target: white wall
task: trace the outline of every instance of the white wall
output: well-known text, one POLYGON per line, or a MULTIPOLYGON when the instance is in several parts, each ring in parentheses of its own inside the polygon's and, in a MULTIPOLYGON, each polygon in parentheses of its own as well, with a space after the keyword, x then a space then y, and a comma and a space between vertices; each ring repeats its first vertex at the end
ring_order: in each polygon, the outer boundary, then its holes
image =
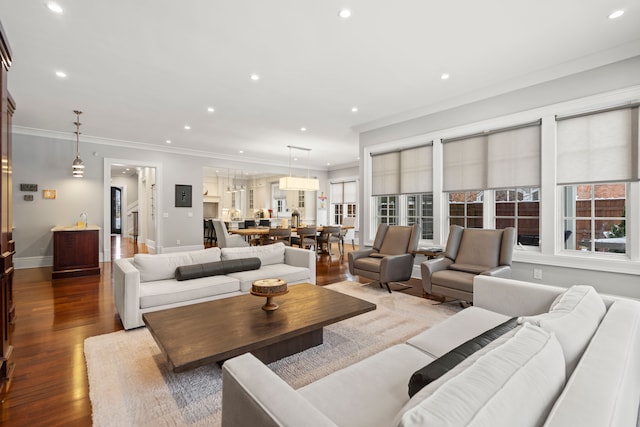
MULTIPOLYGON (((16 243, 15 268, 25 268, 52 265, 53 246, 51 228, 57 225, 68 225, 76 222, 81 212, 87 212, 90 222, 103 228, 100 239, 101 261, 104 257, 104 228, 109 237, 109 224, 104 225, 104 159, 120 159, 142 164, 158 164, 161 175, 156 178, 161 185, 157 189, 158 217, 158 236, 148 235, 154 240, 157 236, 156 252, 165 252, 202 247, 203 193, 203 167, 217 167, 221 164, 239 169, 257 169, 259 165, 217 159, 213 156, 176 154, 175 150, 156 151, 138 147, 134 144, 87 142, 81 140, 80 150, 85 166, 85 175, 83 179, 71 178, 71 164, 75 155, 75 145, 71 137, 64 139, 40 131, 36 132, 15 128, 12 137, 14 239, 16 243), (174 207, 175 184, 192 185, 192 208, 174 207), (38 184, 38 193, 20 192, 20 183, 38 184), (54 189, 58 192, 56 200, 43 200, 42 189, 54 189), (34 201, 29 202, 22 200, 25 194, 34 194, 34 201)), ((290 173, 284 158, 284 166, 266 165, 275 174, 284 175, 290 173)), ((314 171, 322 183, 327 177, 326 171, 314 171)), ((306 170, 292 173, 306 174, 306 170)))

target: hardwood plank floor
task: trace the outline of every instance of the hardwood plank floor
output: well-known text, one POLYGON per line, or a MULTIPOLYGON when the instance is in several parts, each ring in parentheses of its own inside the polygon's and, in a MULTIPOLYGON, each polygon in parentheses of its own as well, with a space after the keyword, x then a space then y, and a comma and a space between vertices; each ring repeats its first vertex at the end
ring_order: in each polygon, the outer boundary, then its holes
MULTIPOLYGON (((91 336, 123 330, 114 306, 111 281, 111 262, 101 263, 101 275, 61 279, 51 282, 51 267, 16 270, 14 281, 14 299, 16 307, 16 320, 13 333, 14 359, 16 366, 8 395, 0 405, 0 426, 91 426, 91 409, 83 346, 84 340, 91 336)), ((339 257, 335 247, 333 256, 320 255, 317 262, 317 281, 320 286, 346 280, 357 280, 348 273, 347 256, 339 257)), ((147 252, 146 246, 138 244, 135 248, 129 239, 115 240, 112 244, 112 253, 118 257, 129 257, 135 252, 147 252)), ((421 287, 418 280, 412 279, 408 283, 414 286, 405 293, 421 296, 421 287)), ((352 245, 346 245, 347 253, 352 245)))

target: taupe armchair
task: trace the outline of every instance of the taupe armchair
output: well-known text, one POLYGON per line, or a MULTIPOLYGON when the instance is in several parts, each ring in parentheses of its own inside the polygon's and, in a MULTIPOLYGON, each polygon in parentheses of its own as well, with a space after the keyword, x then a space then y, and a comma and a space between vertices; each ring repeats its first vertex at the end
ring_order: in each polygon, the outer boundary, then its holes
POLYGON ((422 284, 425 292, 468 302, 473 302, 473 278, 478 274, 507 278, 511 278, 511 268, 513 248, 515 243, 515 229, 511 227, 498 230, 466 228, 455 225, 451 225, 445 252, 441 257, 421 263, 422 284))
POLYGON ((390 282, 405 281, 411 278, 413 268, 414 256, 420 234, 418 225, 408 226, 390 226, 382 223, 378 228, 372 249, 351 252, 347 255, 350 274, 360 276, 378 281, 381 287, 385 286, 391 294, 390 282))

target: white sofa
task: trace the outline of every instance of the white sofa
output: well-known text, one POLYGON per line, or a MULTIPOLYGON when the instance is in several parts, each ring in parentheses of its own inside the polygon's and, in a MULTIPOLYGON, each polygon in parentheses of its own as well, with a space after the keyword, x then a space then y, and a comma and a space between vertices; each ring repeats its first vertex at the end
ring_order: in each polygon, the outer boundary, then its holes
POLYGON ((297 390, 293 389, 248 352, 223 364, 223 392, 222 425, 303 426, 543 426, 563 427, 570 426, 637 426, 640 401, 640 302, 599 296, 591 287, 579 286, 568 289, 479 275, 474 281, 474 304, 404 343, 392 347, 297 390), (516 315, 520 325, 466 358, 455 367, 419 391, 410 399, 407 391, 409 380, 414 372, 468 340, 516 315))
POLYGON ((271 245, 236 248, 212 248, 195 251, 160 254, 137 254, 132 258, 116 260, 113 265, 113 281, 114 297, 116 308, 125 329, 137 328, 144 325, 142 318, 143 313, 165 309, 247 293, 250 289, 253 281, 268 278, 279 278, 285 280, 288 284, 307 283, 315 284, 316 260, 315 253, 304 249, 288 247, 281 243, 271 245), (183 266, 233 260, 245 259, 248 258, 260 258, 260 269, 234 272, 223 275, 217 275, 202 277, 181 281, 176 280, 176 268, 183 266))

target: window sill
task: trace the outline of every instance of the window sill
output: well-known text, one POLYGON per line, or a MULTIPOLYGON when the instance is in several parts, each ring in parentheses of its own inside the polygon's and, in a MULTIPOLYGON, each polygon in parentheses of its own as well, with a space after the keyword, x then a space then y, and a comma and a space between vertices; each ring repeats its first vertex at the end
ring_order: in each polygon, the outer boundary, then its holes
POLYGON ((546 255, 542 254, 538 251, 522 250, 515 249, 513 253, 513 261, 517 262, 546 265, 587 270, 601 271, 636 275, 640 275, 640 262, 632 261, 626 255, 620 254, 610 254, 605 256, 596 254, 589 252, 584 253, 563 251, 555 255, 546 255))

